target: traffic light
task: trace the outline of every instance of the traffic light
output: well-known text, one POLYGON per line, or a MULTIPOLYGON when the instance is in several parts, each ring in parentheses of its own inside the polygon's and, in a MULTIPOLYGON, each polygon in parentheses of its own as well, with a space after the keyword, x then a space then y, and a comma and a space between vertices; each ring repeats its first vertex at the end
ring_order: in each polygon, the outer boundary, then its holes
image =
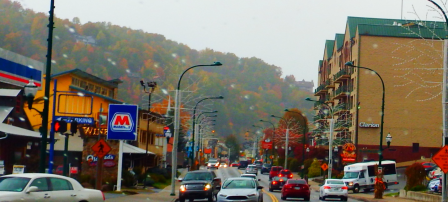
POLYGON ((63 133, 67 131, 67 122, 63 121, 55 121, 54 124, 54 132, 56 132, 63 133))
POLYGON ((77 132, 77 123, 78 122, 75 121, 71 122, 70 131, 72 134, 78 133, 77 132))

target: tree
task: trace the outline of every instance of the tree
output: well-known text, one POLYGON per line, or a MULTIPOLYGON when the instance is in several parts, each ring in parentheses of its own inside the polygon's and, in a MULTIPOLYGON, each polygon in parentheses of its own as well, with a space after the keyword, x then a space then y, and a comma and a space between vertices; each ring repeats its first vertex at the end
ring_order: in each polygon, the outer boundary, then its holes
POLYGON ((229 149, 230 147, 230 152, 229 161, 232 162, 231 160, 235 158, 239 155, 240 147, 236 136, 232 134, 225 138, 225 144, 229 149))
POLYGON ((316 177, 321 175, 321 169, 320 165, 321 167, 319 160, 318 162, 316 158, 315 160, 314 158, 313 163, 311 163, 311 165, 308 170, 308 177, 313 178, 311 177, 316 177))
POLYGON ((421 163, 420 163, 417 162, 406 168, 405 172, 406 178, 406 186, 407 190, 409 190, 416 186, 421 185, 422 185, 426 175, 425 169, 421 163))

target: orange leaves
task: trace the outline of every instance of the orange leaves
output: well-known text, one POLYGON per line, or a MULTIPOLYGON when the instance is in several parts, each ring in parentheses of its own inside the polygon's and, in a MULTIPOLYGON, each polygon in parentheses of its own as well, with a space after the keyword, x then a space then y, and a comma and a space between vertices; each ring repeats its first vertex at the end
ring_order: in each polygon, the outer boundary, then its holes
POLYGON ((119 63, 119 65, 121 68, 128 69, 128 62, 126 58, 122 58, 119 63))

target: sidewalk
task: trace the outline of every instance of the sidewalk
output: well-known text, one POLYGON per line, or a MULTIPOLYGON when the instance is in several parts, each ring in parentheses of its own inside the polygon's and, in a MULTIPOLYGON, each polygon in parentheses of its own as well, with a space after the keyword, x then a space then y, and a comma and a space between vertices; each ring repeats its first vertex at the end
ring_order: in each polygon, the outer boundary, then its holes
MULTIPOLYGON (((417 200, 415 200, 404 198, 397 197, 383 196, 383 199, 374 199, 374 198, 373 194, 357 193, 355 194, 350 191, 349 190, 349 195, 348 193, 349 198, 358 200, 362 201, 371 202, 380 202, 378 201, 385 202, 389 202, 387 201, 394 202, 414 202, 417 200)), ((314 180, 310 179, 308 181, 308 185, 309 183, 311 189, 316 191, 319 192, 320 187, 318 183, 313 181, 314 180)), ((293 173, 294 177, 295 178, 299 179, 301 178, 300 175, 296 174, 293 173)))
MULTIPOLYGON (((107 202, 122 202, 123 200, 135 202, 149 202, 147 201, 156 202, 175 202, 179 195, 178 191, 180 186, 180 184, 176 179, 175 184, 175 196, 170 196, 171 192, 171 185, 166 187, 158 192, 154 193, 155 192, 149 192, 144 190, 135 195, 130 195, 124 196, 125 198, 122 197, 107 199, 107 202)), ((187 172, 186 168, 179 171, 181 171, 181 176, 185 176, 187 172)))

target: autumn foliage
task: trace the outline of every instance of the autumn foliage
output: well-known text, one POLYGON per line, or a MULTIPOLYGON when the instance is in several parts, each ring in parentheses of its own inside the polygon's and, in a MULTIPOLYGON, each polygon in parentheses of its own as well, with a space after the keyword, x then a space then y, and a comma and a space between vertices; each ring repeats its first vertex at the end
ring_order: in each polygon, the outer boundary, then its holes
POLYGON ((409 190, 419 185, 422 185, 426 177, 426 174, 424 166, 420 163, 417 162, 406 168, 405 172, 406 178, 406 189, 409 190))

